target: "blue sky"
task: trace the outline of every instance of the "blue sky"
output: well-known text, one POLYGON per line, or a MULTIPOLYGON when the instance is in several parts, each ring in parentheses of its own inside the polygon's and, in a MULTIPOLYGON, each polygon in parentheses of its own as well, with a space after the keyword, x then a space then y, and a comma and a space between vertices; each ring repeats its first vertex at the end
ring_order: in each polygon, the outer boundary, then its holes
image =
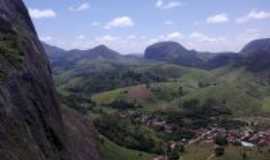
POLYGON ((131 53, 142 53, 146 46, 156 42, 170 40, 179 42, 189 49, 194 49, 202 51, 237 51, 242 48, 244 44, 254 39, 261 38, 270 37, 270 0, 169 0, 24 0, 28 8, 41 40, 53 45, 67 49, 77 48, 82 49, 91 48, 100 44, 105 44, 114 49, 124 54, 131 53))

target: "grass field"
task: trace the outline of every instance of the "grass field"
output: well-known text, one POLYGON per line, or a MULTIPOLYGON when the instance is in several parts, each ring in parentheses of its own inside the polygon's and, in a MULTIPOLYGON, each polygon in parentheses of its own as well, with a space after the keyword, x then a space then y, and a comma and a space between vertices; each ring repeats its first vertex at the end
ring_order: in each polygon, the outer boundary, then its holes
POLYGON ((270 97, 266 97, 263 101, 263 105, 262 108, 265 112, 269 112, 270 114, 270 97))

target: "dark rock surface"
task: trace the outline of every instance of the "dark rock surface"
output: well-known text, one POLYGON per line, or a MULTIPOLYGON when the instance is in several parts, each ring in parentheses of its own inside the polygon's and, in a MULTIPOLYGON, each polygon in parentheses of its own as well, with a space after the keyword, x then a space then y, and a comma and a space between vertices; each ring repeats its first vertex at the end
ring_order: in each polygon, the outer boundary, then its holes
MULTIPOLYGON (((94 132, 92 126, 85 125, 86 122, 78 120, 78 125, 91 133, 84 135, 78 132, 72 131, 70 125, 65 125, 62 116, 62 112, 59 105, 51 75, 51 72, 47 57, 34 29, 30 18, 22 0, 0 0, 0 159, 3 160, 84 160, 98 160, 98 154, 94 144, 95 142, 93 138, 94 132), (88 143, 81 143, 80 136, 91 136, 85 138, 89 139, 88 143), (86 149, 88 154, 80 154, 86 152, 86 149), (70 137, 75 137, 70 141, 70 137), (77 146, 75 150, 73 146, 77 146)), ((70 111, 69 116, 75 115, 71 122, 76 122, 75 118, 79 118, 80 116, 70 111)), ((67 120, 70 118, 64 118, 67 120)))

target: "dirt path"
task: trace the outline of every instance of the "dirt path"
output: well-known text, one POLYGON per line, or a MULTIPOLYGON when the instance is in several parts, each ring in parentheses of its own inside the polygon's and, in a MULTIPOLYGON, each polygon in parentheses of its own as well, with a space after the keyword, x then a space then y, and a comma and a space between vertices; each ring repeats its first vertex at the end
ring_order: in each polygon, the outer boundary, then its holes
POLYGON ((212 154, 206 159, 208 160, 212 160, 215 156, 214 152, 213 154, 212 154))

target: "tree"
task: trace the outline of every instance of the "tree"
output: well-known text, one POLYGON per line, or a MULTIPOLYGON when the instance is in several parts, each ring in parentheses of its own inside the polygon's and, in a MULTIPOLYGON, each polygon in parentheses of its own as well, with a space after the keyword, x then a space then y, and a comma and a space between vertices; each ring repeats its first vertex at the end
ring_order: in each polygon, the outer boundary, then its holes
POLYGON ((219 145, 220 146, 224 146, 228 144, 228 142, 225 136, 219 135, 217 135, 215 139, 215 144, 219 145))
POLYGON ((216 157, 219 157, 224 155, 225 150, 223 146, 219 146, 215 147, 215 153, 216 157))
POLYGON ((183 103, 183 107, 184 109, 188 109, 188 110, 193 108, 197 108, 199 105, 199 100, 197 99, 192 99, 188 100, 183 103))
POLYGON ((179 160, 180 156, 178 151, 175 149, 173 151, 169 152, 168 157, 169 160, 179 160))
POLYGON ((184 90, 182 86, 181 85, 178 89, 178 94, 180 97, 184 96, 184 90))
POLYGON ((228 144, 228 142, 225 136, 221 135, 217 135, 215 139, 215 143, 217 146, 215 149, 215 155, 218 157, 223 156, 225 151, 225 150, 224 146, 228 144))
POLYGON ((177 144, 174 148, 170 148, 168 155, 169 160, 179 160, 180 156, 180 153, 183 153, 185 150, 183 145, 181 145, 177 144))

